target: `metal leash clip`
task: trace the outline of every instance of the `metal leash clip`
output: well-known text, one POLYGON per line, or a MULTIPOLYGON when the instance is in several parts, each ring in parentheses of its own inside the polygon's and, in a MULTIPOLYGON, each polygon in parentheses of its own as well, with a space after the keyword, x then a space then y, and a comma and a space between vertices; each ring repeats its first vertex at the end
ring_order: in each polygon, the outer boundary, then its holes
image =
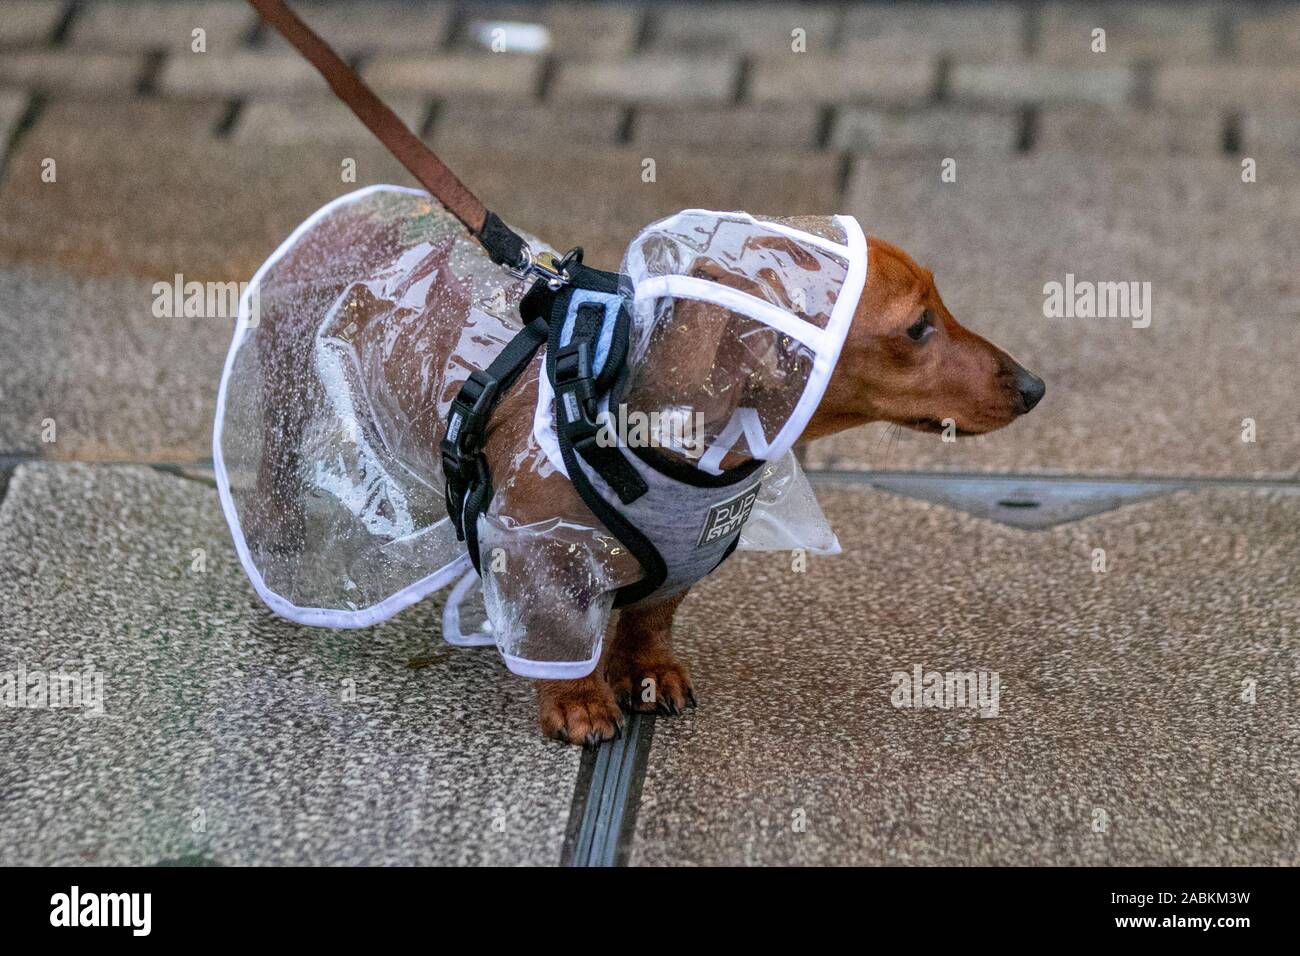
POLYGON ((557 260, 552 252, 546 251, 535 254, 526 245, 523 250, 523 263, 517 268, 510 268, 508 272, 520 279, 540 278, 545 281, 548 287, 555 291, 572 281, 567 267, 572 263, 582 261, 583 251, 581 247, 576 247, 557 260))

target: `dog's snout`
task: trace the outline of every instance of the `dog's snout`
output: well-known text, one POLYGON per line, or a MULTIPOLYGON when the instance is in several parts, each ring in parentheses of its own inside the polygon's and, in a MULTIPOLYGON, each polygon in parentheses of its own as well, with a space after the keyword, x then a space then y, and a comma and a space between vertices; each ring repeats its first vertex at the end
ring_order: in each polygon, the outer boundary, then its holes
POLYGON ((1026 370, 1022 368, 1017 371, 1015 383, 1024 413, 1032 410, 1041 400, 1045 393, 1045 385, 1044 381, 1026 370))

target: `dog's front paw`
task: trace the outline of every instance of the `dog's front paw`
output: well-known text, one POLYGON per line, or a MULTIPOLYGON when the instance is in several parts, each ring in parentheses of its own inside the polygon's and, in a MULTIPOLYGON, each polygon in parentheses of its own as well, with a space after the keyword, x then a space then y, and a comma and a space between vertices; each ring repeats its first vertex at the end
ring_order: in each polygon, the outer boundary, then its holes
POLYGON ((687 669, 673 658, 671 653, 643 653, 625 656, 614 654, 609 662, 608 677, 615 696, 625 710, 675 715, 697 704, 687 669))
POLYGON ((603 679, 594 675, 579 680, 561 681, 536 681, 542 732, 548 737, 580 745, 594 746, 605 740, 621 737, 625 726, 625 719, 609 686, 603 679))

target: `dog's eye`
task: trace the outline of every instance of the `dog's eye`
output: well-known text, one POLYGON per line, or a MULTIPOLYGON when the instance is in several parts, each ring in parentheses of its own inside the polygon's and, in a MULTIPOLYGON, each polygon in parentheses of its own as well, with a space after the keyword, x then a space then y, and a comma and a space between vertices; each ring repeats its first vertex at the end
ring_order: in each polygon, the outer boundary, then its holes
POLYGON ((921 315, 905 332, 913 341, 920 342, 930 333, 934 330, 932 315, 930 311, 926 310, 921 315))

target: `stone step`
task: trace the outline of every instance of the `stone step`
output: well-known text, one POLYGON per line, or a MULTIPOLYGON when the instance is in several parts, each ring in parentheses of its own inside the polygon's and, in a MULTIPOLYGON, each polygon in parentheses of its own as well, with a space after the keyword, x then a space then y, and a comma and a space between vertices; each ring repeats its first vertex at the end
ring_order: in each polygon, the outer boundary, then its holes
MULTIPOLYGON (((0 271, 0 332, 11 342, 0 381, 0 454, 21 454, 62 459, 189 461, 210 456, 214 398, 234 322, 235 304, 228 307, 232 315, 201 318, 155 316, 155 280, 172 284, 172 277, 107 279, 71 275, 45 267, 21 266, 0 271)), ((190 274, 189 280, 209 281, 203 274, 190 274)))
POLYGON ((64 670, 99 674, 103 716, 61 709, 6 709, 0 739, 7 755, 6 799, 0 802, 0 865, 147 865, 179 860, 219 865, 553 865, 559 860, 581 752, 540 737, 529 682, 510 676, 492 649, 459 650, 441 644, 437 601, 431 599, 378 627, 352 632, 305 628, 276 618, 260 603, 239 566, 214 489, 144 468, 26 465, 14 474, 0 512, 0 591, 6 610, 0 652, 0 673, 64 670))
POLYGON ((1300 631, 1300 569, 1290 557, 1300 545, 1300 495, 1222 489, 1161 497, 1044 531, 1022 531, 882 492, 821 487, 818 494, 845 551, 795 570, 790 554, 739 553, 695 590, 677 615, 673 646, 689 665, 700 706, 681 717, 657 719, 631 850, 631 865, 1294 865, 1297 756, 1292 731, 1297 714, 1290 688, 1295 637, 1300 631), (895 706, 926 702, 909 694, 917 666, 926 674, 970 674, 996 709, 895 706), (1093 571, 1097 548, 1105 549, 1106 573, 1093 571))

